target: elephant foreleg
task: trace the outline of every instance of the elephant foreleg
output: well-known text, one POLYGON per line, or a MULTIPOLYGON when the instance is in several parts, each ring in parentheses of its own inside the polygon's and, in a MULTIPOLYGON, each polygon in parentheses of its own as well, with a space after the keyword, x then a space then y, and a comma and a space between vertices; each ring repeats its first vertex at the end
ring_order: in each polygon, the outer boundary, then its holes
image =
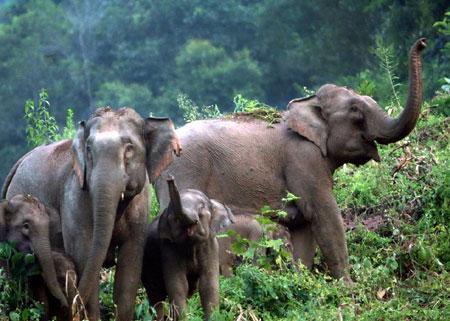
POLYGON ((331 273, 335 278, 339 278, 343 277, 346 281, 351 282, 349 274, 348 256, 348 252, 345 237, 345 232, 341 215, 334 198, 330 195, 329 199, 318 203, 315 213, 312 218, 312 231, 319 246, 324 256, 326 262, 331 273))
MULTIPOLYGON (((350 282, 348 267, 348 254, 343 223, 342 218, 335 199, 332 192, 332 178, 326 167, 322 164, 318 163, 304 164, 301 167, 298 162, 290 162, 288 168, 288 173, 295 173, 298 175, 287 175, 287 180, 288 190, 300 198, 295 203, 306 221, 305 223, 310 225, 309 236, 306 228, 300 235, 300 239, 310 240, 314 238, 323 254, 326 262, 331 273, 335 278, 343 278, 350 282)), ((302 254, 298 252, 299 257, 305 255, 305 262, 311 264, 313 255, 312 242, 309 242, 309 248, 302 254)), ((308 245, 307 241, 304 245, 308 245)))
POLYGON ((186 262, 183 262, 176 253, 171 251, 169 247, 164 247, 161 249, 162 255, 162 262, 164 281, 170 304, 171 304, 170 313, 173 320, 179 320, 183 314, 186 307, 186 303, 189 291, 189 287, 186 273, 186 262))
MULTIPOLYGON (((99 280, 93 287, 92 293, 96 295, 91 295, 88 301, 89 302, 84 302, 86 308, 88 312, 87 311, 89 321, 93 321, 100 320, 100 306, 98 297, 99 289, 99 280)), ((83 313, 80 315, 84 315, 83 313)))
POLYGON ((208 251, 209 252, 204 259, 202 263, 203 267, 199 279, 199 292, 202 306, 204 313, 204 320, 209 320, 213 310, 219 306, 219 266, 218 249, 218 245, 216 240, 214 240, 213 244, 210 244, 208 251))
POLYGON ((117 306, 117 313, 116 320, 133 320, 134 309, 136 293, 139 286, 142 265, 143 249, 144 245, 142 240, 130 239, 119 247, 114 286, 114 302, 117 306))
POLYGON ((291 239, 293 246, 293 254, 294 262, 298 260, 309 269, 312 267, 315 253, 317 246, 312 229, 311 223, 306 223, 301 226, 290 230, 291 239))

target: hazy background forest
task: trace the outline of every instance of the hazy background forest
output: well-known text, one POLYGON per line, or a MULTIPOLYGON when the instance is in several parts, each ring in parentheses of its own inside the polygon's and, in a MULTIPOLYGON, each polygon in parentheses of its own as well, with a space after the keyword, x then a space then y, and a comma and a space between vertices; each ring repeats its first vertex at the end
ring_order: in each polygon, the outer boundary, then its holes
POLYGON ((175 1, 73 0, 30 0, 0 1, 0 160, 0 176, 2 180, 15 160, 29 149, 25 137, 24 104, 27 99, 38 100, 41 88, 47 89, 51 104, 50 109, 59 123, 64 123, 67 107, 73 108, 76 121, 85 118, 98 106, 107 105, 114 107, 131 105, 143 115, 171 116, 179 126, 183 122, 177 102, 178 94, 184 94, 200 105, 217 104, 223 112, 232 110, 233 97, 238 93, 284 109, 289 99, 305 95, 304 87, 315 89, 328 81, 360 89, 382 102, 390 96, 389 84, 383 80, 375 48, 389 48, 395 58, 393 63, 401 84, 407 78, 406 57, 409 46, 421 35, 429 38, 429 47, 424 56, 426 97, 430 98, 441 85, 440 80, 450 74, 448 56, 443 49, 448 37, 438 32, 432 23, 443 19, 449 2, 442 0, 342 0, 338 1, 316 0, 179 0, 175 1))

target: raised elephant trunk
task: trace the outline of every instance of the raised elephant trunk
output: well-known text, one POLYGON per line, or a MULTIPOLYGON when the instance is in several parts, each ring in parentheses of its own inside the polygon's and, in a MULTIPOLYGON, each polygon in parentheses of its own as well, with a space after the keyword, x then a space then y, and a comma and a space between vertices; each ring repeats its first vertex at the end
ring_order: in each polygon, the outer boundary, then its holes
POLYGON ((48 225, 45 227, 40 227, 46 230, 39 231, 34 235, 29 235, 33 246, 33 250, 38 260, 42 270, 42 276, 45 282, 47 287, 50 291, 53 296, 58 299, 62 306, 68 307, 68 303, 66 298, 58 282, 56 271, 52 255, 49 238, 48 225))
POLYGON ((183 214, 181 202, 180 195, 177 187, 172 176, 170 176, 167 180, 169 190, 170 202, 173 211, 175 215, 182 216, 183 214))
POLYGON ((170 202, 170 206, 171 206, 174 213, 176 215, 180 218, 183 223, 189 226, 189 225, 193 225, 197 223, 195 219, 192 218, 184 212, 182 207, 181 198, 178 189, 172 176, 170 176, 167 180, 169 190, 170 202))
POLYGON ((381 144, 389 144, 400 140, 407 136, 412 131, 415 126, 420 113, 420 107, 422 103, 422 90, 421 67, 421 59, 420 54, 426 46, 426 38, 421 38, 411 47, 409 58, 409 92, 405 108, 397 118, 391 118, 385 112, 380 112, 375 116, 374 123, 374 136, 376 141, 381 144))
POLYGON ((92 173, 92 182, 96 183, 90 186, 90 190, 93 209, 93 221, 94 225, 92 246, 82 273, 78 287, 81 298, 86 302, 92 293, 93 287, 98 284, 99 274, 107 253, 111 240, 116 216, 117 208, 121 195, 125 188, 124 184, 120 184, 123 179, 121 172, 113 162, 112 160, 103 160, 98 162, 92 173))

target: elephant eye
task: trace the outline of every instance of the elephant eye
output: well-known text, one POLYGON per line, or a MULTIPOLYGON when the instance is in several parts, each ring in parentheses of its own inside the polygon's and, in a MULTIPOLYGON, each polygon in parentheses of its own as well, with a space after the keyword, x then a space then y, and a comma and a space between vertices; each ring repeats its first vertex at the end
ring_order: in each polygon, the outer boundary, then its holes
POLYGON ((129 143, 125 145, 125 151, 124 156, 126 159, 130 159, 133 156, 134 152, 134 146, 130 143, 129 143))
POLYGON ((29 231, 29 224, 28 222, 24 222, 22 226, 23 232, 23 234, 28 235, 29 231))
POLYGON ((354 105, 353 104, 350 108, 350 111, 353 112, 357 112, 358 110, 358 108, 354 105))
POLYGON ((86 155, 88 159, 92 159, 92 149, 90 145, 87 145, 86 148, 86 155))

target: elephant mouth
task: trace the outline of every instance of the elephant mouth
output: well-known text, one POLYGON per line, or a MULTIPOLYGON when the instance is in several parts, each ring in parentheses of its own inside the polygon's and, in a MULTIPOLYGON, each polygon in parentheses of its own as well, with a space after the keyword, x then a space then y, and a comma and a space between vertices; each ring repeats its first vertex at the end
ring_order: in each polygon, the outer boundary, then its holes
POLYGON ((381 158, 378 152, 377 146, 375 142, 372 140, 364 140, 363 146, 364 153, 357 151, 353 158, 352 163, 357 166, 360 166, 365 164, 371 160, 373 160, 376 162, 380 162, 381 158))
POLYGON ((368 156, 369 160, 373 160, 376 162, 380 162, 381 160, 381 158, 378 152, 377 146, 375 142, 373 141, 368 141, 367 144, 369 146, 368 149, 368 156))
POLYGON ((200 241, 204 240, 207 236, 205 232, 198 223, 194 223, 196 224, 187 225, 189 226, 185 227, 184 234, 185 238, 190 240, 193 241, 200 241))
POLYGON ((24 253, 31 254, 35 253, 34 252, 31 245, 27 243, 22 242, 18 242, 15 247, 17 251, 24 253))
POLYGON ((186 233, 188 237, 192 237, 195 234, 196 230, 196 225, 192 225, 186 228, 186 233))
POLYGON ((117 207, 116 214, 116 219, 114 220, 118 221, 122 216, 125 212, 134 197, 134 195, 130 196, 127 196, 127 194, 122 193, 122 195, 117 207))

